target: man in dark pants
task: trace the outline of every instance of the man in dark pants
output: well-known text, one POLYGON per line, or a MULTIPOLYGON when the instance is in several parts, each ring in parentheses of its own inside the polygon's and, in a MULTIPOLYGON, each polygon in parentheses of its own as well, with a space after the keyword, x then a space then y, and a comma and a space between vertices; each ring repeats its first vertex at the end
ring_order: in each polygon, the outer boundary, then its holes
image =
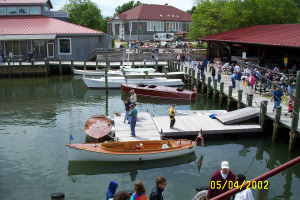
POLYGON ((169 110, 170 124, 170 128, 172 129, 175 124, 175 109, 174 109, 175 107, 174 103, 169 110))
POLYGON ((164 189, 166 188, 167 182, 165 178, 160 176, 159 175, 156 179, 156 185, 152 190, 150 195, 150 199, 148 200, 164 200, 163 193, 164 189))

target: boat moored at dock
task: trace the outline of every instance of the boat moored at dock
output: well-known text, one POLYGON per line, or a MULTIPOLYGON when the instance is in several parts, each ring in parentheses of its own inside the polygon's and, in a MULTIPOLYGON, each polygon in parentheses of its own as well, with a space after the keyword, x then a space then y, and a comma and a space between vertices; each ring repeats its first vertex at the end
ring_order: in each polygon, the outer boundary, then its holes
POLYGON ((112 142, 96 143, 69 144, 67 144, 68 154, 69 160, 78 161, 130 161, 153 160, 162 159, 175 157, 180 156, 194 152, 194 148, 197 142, 189 140, 182 139, 180 140, 163 140, 141 141, 112 142))
POLYGON ((104 115, 100 114, 96 115, 94 115, 89 118, 86 122, 84 126, 84 130, 89 140, 93 142, 101 142, 105 140, 105 139, 109 137, 109 134, 112 130, 112 123, 110 119, 104 115))

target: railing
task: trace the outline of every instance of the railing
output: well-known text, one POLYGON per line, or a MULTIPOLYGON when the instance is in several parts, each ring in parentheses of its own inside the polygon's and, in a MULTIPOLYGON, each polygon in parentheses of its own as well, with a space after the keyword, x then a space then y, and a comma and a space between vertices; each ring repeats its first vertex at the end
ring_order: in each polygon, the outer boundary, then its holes
POLYGON ((300 163, 300 156, 278 167, 255 178, 250 181, 248 181, 243 185, 238 188, 235 188, 228 191, 211 199, 212 200, 220 200, 228 198, 244 190, 248 187, 249 187, 248 185, 252 186, 252 183, 256 183, 260 181, 262 181, 274 176, 275 175, 298 164, 300 163))

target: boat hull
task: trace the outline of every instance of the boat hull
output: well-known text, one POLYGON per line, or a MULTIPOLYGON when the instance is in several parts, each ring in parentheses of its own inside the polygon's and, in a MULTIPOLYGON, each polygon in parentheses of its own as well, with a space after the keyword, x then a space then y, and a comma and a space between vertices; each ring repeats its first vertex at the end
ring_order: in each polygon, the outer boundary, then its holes
POLYGON ((127 161, 133 161, 152 160, 156 160, 170 158, 185 155, 194 152, 194 145, 193 147, 181 150, 172 151, 168 152, 157 153, 145 154, 131 154, 133 155, 125 154, 114 154, 104 153, 94 152, 68 147, 68 156, 70 161, 114 161, 118 162, 127 161))
POLYGON ((193 100, 196 98, 196 94, 190 91, 174 88, 162 86, 158 86, 154 88, 152 88, 148 86, 141 86, 134 84, 122 84, 121 86, 122 92, 129 93, 133 89, 138 96, 141 96, 153 98, 171 99, 182 100, 193 100))
POLYGON ((86 134, 88 139, 92 142, 100 142, 104 141, 109 138, 109 134, 112 130, 112 124, 111 120, 104 115, 98 114, 99 115, 94 115, 89 118, 86 122, 84 126, 84 130, 86 134))
MULTIPOLYGON (((184 84, 181 79, 173 79, 159 78, 155 78, 153 79, 127 79, 127 83, 138 84, 143 84, 161 86, 183 86, 184 84)), ((88 88, 101 89, 105 88, 105 78, 96 79, 90 78, 83 78, 84 83, 85 83, 88 88)), ((108 77, 108 88, 121 88, 121 84, 125 84, 126 82, 125 78, 123 77, 108 77)))

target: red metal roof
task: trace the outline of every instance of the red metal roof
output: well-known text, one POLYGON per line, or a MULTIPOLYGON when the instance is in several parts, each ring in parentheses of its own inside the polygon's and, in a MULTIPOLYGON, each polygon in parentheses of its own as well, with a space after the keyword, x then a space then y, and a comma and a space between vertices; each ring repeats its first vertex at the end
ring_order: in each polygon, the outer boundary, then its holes
POLYGON ((116 16, 121 20, 138 20, 136 19, 143 20, 149 20, 168 21, 182 21, 191 22, 192 18, 192 14, 183 11, 172 6, 166 5, 145 4, 142 4, 138 6, 116 16))
POLYGON ((28 15, 29 16, 0 16, 0 27, 6 27, 0 30, 0 36, 3 35, 34 35, 39 34, 37 35, 50 34, 103 34, 103 32, 84 27, 67 22, 53 18, 48 17, 40 15, 36 16, 32 16, 28 15))
POLYGON ((233 30, 212 35, 200 38, 200 40, 213 41, 235 42, 238 43, 260 44, 267 45, 286 46, 293 47, 300 47, 300 24, 278 24, 274 25, 260 25, 247 27, 233 30))

